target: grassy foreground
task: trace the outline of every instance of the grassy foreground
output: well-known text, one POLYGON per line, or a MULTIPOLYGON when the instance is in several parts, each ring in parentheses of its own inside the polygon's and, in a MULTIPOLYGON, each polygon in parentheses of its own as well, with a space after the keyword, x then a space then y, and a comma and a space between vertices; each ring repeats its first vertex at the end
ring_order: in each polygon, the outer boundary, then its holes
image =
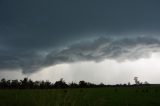
POLYGON ((18 90, 10 89, 6 90, 1 89, 0 92, 0 106, 160 106, 160 87, 154 86, 150 87, 134 87, 106 88, 90 88, 62 89, 48 89, 50 90, 43 89, 39 90, 35 89, 31 90, 32 89, 26 90, 18 90))

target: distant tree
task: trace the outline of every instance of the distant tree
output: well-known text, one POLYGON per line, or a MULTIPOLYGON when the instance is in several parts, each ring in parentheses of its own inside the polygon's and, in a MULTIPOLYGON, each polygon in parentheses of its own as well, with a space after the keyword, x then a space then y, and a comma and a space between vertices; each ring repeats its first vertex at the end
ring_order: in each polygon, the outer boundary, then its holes
POLYGON ((87 87, 95 87, 97 86, 93 83, 87 82, 87 87))
POLYGON ((146 80, 144 83, 144 84, 148 85, 149 84, 146 80))
POLYGON ((54 87, 57 88, 66 88, 68 86, 64 80, 63 79, 62 77, 60 80, 55 82, 54 87))
POLYGON ((105 87, 105 83, 104 85, 102 82, 97 86, 100 87, 105 87))
MULTIPOLYGON (((32 81, 31 79, 25 78, 22 80, 7 80, 3 78, 2 80, 1 78, 0 84, 0 88, 3 89, 9 88, 10 89, 43 89, 58 88, 64 88, 68 87, 73 88, 79 88, 77 87, 85 88, 92 87, 90 88, 97 87, 118 87, 127 86, 127 84, 123 84, 110 85, 106 85, 102 83, 101 83, 97 85, 93 83, 82 81, 84 80, 80 81, 79 82, 78 84, 73 82, 68 84, 67 86, 66 82, 65 82, 62 77, 58 82, 57 80, 54 84, 48 81, 32 81)), ((138 77, 134 77, 134 78, 136 85, 138 85, 142 84, 138 79, 138 77)), ((149 84, 146 80, 144 83, 145 84, 149 84)), ((130 85, 130 81, 128 84, 129 85, 130 85)))
POLYGON ((47 79, 47 81, 45 81, 45 88, 51 88, 52 86, 51 81, 50 83, 47 79))
POLYGON ((20 86, 20 84, 18 80, 12 80, 11 84, 11 88, 19 88, 20 86))
POLYGON ((35 88, 35 83, 34 85, 35 81, 34 83, 30 78, 28 81, 28 85, 27 83, 29 89, 30 88, 35 88))
POLYGON ((87 82, 83 81, 79 81, 79 87, 87 87, 87 82))
POLYGON ((21 87, 22 89, 29 88, 28 79, 27 77, 22 80, 20 80, 21 87))
POLYGON ((71 83, 69 83, 69 87, 73 88, 77 88, 78 86, 78 84, 73 82, 71 83))
POLYGON ((130 84, 132 83, 128 82, 128 86, 132 85, 130 84))
POLYGON ((39 88, 40 86, 40 81, 35 81, 34 84, 34 88, 39 88))
POLYGON ((48 88, 47 89, 51 88, 51 82, 47 81, 41 81, 40 84, 40 88, 44 89, 48 88))
POLYGON ((124 87, 128 85, 126 84, 121 85, 124 86, 124 87))
POLYGON ((141 84, 139 80, 138 81, 138 77, 134 77, 134 80, 136 85, 140 85, 141 84))
POLYGON ((0 86, 1 84, 1 88, 6 88, 7 87, 7 83, 5 82, 7 82, 5 78, 3 78, 2 80, 1 78, 0 86))

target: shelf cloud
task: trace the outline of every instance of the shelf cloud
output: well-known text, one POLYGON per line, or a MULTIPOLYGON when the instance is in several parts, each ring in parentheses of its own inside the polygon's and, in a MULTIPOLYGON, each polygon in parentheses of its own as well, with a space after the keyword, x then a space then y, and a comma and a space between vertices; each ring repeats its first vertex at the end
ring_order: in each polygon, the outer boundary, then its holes
POLYGON ((52 51, 52 50, 48 51, 48 52, 44 50, 40 52, 26 52, 22 54, 9 56, 4 56, 4 54, 0 56, 1 57, 0 62, 0 69, 22 69, 24 74, 25 73, 32 73, 46 67, 59 64, 65 63, 69 63, 85 61, 93 61, 98 62, 102 61, 106 59, 110 59, 115 60, 119 62, 124 62, 122 61, 128 60, 133 61, 142 58, 148 58, 151 54, 153 52, 159 52, 160 50, 160 40, 157 38, 142 37, 130 38, 111 38, 101 37, 99 38, 95 38, 97 39, 83 41, 76 43, 67 46, 62 49, 56 51, 56 49, 52 51))
POLYGON ((20 0, 12 1, 4 0, 0 0, 0 15, 1 13, 0 22, 0 71, 9 70, 21 69, 23 73, 32 73, 40 70, 46 67, 59 64, 66 63, 72 63, 82 61, 93 61, 98 62, 102 61, 106 59, 112 59, 121 62, 128 60, 133 61, 140 58, 148 58, 152 52, 159 52, 160 44, 160 13, 159 15, 160 7, 160 1, 158 0, 115 0, 69 0, 28 0, 24 1, 20 0))

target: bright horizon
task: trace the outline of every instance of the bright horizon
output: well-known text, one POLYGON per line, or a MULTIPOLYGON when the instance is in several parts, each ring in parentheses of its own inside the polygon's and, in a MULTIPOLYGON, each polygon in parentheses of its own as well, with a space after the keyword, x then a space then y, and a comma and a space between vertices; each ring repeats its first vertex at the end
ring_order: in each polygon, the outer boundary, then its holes
POLYGON ((109 60, 107 59, 103 61, 99 62, 92 62, 94 61, 88 62, 80 62, 68 64, 60 64, 55 66, 51 66, 43 69, 40 71, 31 74, 25 75, 24 73, 23 75, 21 71, 4 71, 0 72, 0 76, 1 78, 3 77, 9 79, 21 79, 25 77, 31 78, 33 80, 48 80, 53 82, 57 81, 61 78, 63 78, 67 83, 72 82, 72 81, 77 83, 81 80, 87 81, 88 82, 92 82, 98 84, 102 82, 102 83, 107 84, 126 84, 131 81, 131 84, 135 84, 133 79, 135 76, 138 77, 141 82, 145 82, 146 81, 152 84, 156 84, 160 83, 160 77, 159 79, 160 71, 160 64, 159 66, 160 61, 160 57, 159 53, 154 53, 148 58, 143 58, 136 60, 131 61, 127 60, 126 60, 122 62, 118 62, 114 60, 109 60))

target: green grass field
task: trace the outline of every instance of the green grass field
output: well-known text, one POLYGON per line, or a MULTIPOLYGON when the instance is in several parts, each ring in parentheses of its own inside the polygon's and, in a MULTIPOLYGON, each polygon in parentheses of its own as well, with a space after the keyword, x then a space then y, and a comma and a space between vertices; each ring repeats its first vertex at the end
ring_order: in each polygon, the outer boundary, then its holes
POLYGON ((0 106, 160 106, 160 87, 158 86, 153 86, 151 87, 130 87, 110 88, 90 88, 62 89, 53 89, 45 90, 47 89, 37 90, 36 89, 30 90, 15 90, 11 89, 5 90, 0 90, 0 106))

